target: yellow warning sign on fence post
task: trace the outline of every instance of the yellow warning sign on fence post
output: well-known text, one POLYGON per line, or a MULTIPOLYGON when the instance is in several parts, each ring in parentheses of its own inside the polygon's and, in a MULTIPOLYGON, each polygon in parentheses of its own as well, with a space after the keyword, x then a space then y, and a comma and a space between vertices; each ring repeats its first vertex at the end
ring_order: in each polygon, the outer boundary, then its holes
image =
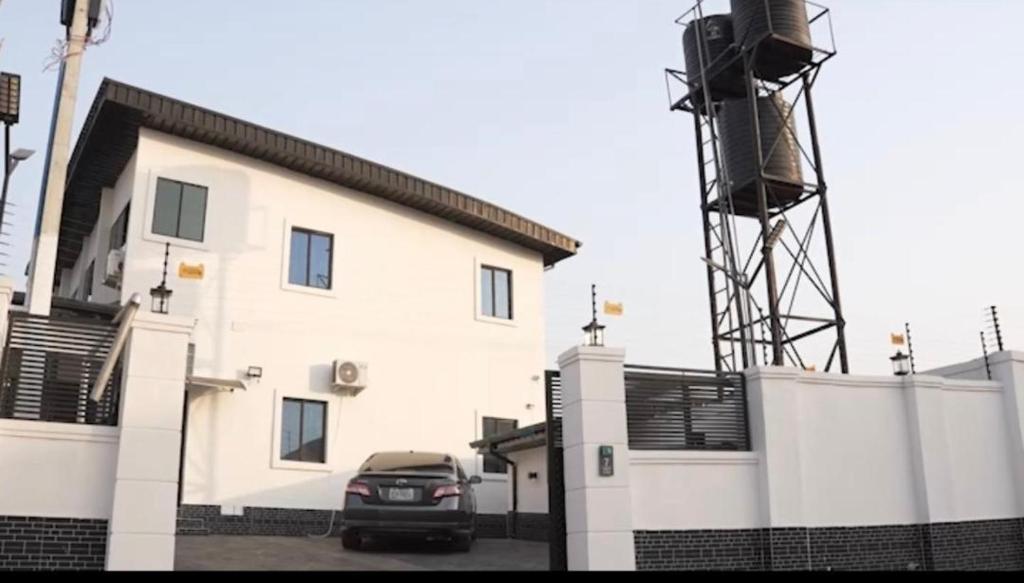
POLYGON ((610 302, 606 301, 604 305, 604 314, 612 316, 622 316, 624 312, 624 307, 622 303, 618 303, 610 302))

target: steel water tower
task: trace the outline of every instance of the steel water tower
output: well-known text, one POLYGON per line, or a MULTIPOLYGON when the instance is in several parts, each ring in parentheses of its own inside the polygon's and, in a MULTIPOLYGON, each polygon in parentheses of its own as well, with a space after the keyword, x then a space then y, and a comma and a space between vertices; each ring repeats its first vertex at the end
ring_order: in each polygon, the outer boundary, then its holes
POLYGON ((675 22, 684 27, 682 39, 686 70, 667 70, 671 109, 692 114, 696 147, 714 355, 717 370, 739 370, 753 365, 772 365, 849 372, 847 350, 828 197, 812 92, 824 64, 836 54, 829 9, 803 0, 700 0, 675 22))

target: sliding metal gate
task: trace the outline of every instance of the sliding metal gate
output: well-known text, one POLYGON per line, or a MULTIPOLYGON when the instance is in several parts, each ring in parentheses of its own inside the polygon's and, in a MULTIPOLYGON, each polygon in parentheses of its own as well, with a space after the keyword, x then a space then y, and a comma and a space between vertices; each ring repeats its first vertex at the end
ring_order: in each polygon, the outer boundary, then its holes
POLYGON ((3 352, 2 373, 0 380, 0 418, 97 425, 117 425, 121 365, 116 366, 103 398, 98 404, 88 398, 98 373, 111 349, 118 328, 107 321, 81 318, 36 316, 12 311, 9 315, 9 327, 3 352))
POLYGON ((546 423, 547 473, 549 501, 549 569, 553 571, 567 571, 567 564, 564 465, 562 434, 562 396, 560 375, 559 371, 547 371, 545 376, 546 386, 546 423))

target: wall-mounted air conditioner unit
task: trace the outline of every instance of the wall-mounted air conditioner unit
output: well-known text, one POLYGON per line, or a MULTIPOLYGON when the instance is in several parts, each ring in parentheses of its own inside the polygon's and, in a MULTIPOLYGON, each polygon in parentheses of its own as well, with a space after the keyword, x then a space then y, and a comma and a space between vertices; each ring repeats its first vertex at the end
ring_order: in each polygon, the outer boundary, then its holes
POLYGON ((110 250, 107 258, 104 285, 116 289, 120 289, 124 267, 124 248, 119 249, 114 249, 110 250))
POLYGON ((336 390, 357 394, 367 387, 368 381, 368 366, 366 363, 347 360, 337 360, 333 362, 332 388, 336 390))

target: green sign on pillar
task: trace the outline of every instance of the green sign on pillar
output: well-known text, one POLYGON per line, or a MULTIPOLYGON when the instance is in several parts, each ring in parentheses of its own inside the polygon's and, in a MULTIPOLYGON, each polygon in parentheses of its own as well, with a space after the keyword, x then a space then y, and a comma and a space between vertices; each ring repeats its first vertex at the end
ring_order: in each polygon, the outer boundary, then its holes
POLYGON ((614 475, 614 471, 613 446, 599 446, 599 475, 602 477, 609 477, 614 475))

